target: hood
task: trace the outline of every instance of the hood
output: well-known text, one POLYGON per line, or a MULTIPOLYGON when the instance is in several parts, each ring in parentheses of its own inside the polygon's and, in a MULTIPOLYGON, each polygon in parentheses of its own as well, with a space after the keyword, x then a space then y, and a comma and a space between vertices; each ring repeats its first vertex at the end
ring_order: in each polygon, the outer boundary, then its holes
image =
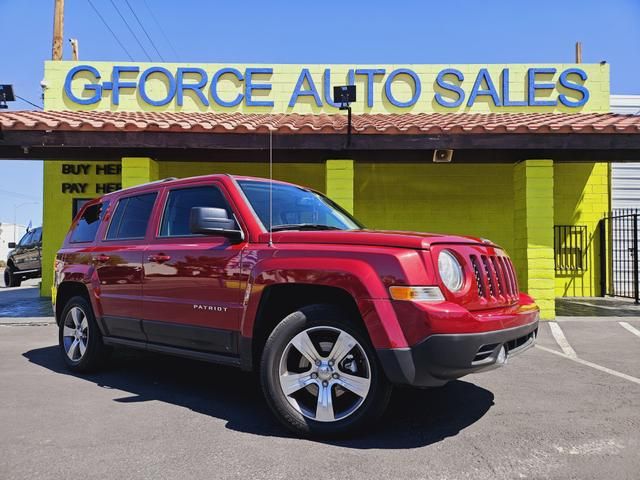
MULTIPOLYGON (((349 230, 345 231, 337 230, 303 231, 290 231, 274 232, 272 236, 274 244, 280 243, 355 245, 381 246, 414 249, 428 249, 431 245, 444 244, 477 244, 500 248, 492 242, 475 237, 438 234, 418 232, 375 230, 362 229, 364 230, 349 230)), ((260 241, 267 242, 269 237, 266 233, 260 235, 260 241)))

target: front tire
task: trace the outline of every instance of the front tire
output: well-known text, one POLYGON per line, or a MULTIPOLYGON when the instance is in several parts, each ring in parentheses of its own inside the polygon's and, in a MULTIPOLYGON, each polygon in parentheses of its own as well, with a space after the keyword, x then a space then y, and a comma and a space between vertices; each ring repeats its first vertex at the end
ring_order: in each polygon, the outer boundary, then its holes
POLYGON ((85 297, 79 296, 74 296, 66 303, 59 323, 59 344, 63 358, 68 368, 75 372, 88 372, 93 371, 101 367, 108 356, 109 350, 102 341, 102 335, 96 322, 91 306, 85 297))
POLYGON ((276 326, 266 342, 261 361, 261 383, 267 402, 279 420, 288 428, 300 436, 336 437, 351 433, 375 422, 384 412, 390 397, 391 387, 383 373, 367 334, 354 324, 343 311, 328 305, 311 305, 292 313, 276 326))
POLYGON ((6 266, 4 273, 4 282, 6 287, 19 287, 21 284, 21 278, 14 273, 10 266, 6 266))

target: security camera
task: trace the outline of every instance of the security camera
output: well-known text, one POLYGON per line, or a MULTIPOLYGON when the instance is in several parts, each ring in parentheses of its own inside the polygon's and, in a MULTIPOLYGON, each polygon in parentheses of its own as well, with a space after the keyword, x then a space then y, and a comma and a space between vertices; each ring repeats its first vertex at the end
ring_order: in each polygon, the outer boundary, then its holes
POLYGON ((41 88, 44 90, 48 88, 49 86, 49 84, 47 80, 46 79, 42 79, 40 83, 41 88))
POLYGON ((452 161, 453 153, 454 151, 451 149, 439 149, 435 150, 434 149, 433 160, 434 163, 448 163, 452 161))

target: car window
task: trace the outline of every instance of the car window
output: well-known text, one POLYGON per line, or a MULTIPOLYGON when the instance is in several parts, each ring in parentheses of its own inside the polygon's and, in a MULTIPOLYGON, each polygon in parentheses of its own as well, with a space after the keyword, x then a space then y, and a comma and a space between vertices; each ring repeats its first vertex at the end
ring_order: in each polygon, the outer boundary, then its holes
POLYGON ((230 207, 219 188, 209 185, 196 187, 171 190, 166 203, 161 225, 160 236, 188 236, 193 235, 189 229, 190 212, 193 207, 212 207, 225 209, 230 218, 234 218, 230 207))
POLYGON ((33 235, 34 231, 29 231, 23 236, 19 242, 19 246, 23 246, 30 245, 32 242, 33 235))
POLYGON ((91 242, 94 240, 99 226, 104 214, 107 210, 109 202, 104 202, 92 205, 91 205, 85 209, 81 216, 73 228, 70 238, 70 242, 76 243, 91 242))
POLYGON ((119 201, 110 223, 106 238, 107 240, 120 239, 129 239, 144 238, 149 220, 157 194, 156 192, 124 198, 119 201))
POLYGON ((32 240, 33 243, 35 244, 41 242, 42 236, 42 228, 37 228, 34 232, 34 236, 32 240))

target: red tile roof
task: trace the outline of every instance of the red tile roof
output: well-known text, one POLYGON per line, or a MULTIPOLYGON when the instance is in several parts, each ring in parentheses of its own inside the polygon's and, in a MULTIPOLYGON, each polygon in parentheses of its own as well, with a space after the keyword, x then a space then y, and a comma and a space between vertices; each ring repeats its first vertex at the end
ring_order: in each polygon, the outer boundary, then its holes
MULTIPOLYGON (((0 130, 122 131, 184 132, 223 133, 266 133, 271 129, 281 134, 326 134, 346 132, 347 118, 341 114, 263 114, 217 113, 74 111, 0 111, 0 130)), ((435 113, 407 114, 361 114, 353 116, 353 132, 360 134, 461 134, 486 133, 598 133, 631 134, 640 133, 640 116, 599 113, 578 114, 532 113, 447 114, 435 113)))

